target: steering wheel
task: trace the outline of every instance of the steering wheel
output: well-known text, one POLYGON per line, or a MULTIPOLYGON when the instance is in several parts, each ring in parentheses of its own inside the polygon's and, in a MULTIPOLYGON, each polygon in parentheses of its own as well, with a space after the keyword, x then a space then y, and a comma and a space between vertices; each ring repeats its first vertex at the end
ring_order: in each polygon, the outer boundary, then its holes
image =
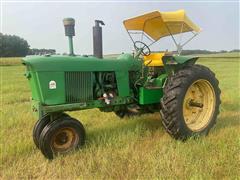
POLYGON ((137 51, 141 51, 140 55, 141 54, 145 56, 149 56, 151 54, 151 50, 150 50, 149 46, 148 46, 144 43, 140 41, 135 41, 134 44, 134 46, 137 51), (145 50, 147 51, 144 51, 145 50))

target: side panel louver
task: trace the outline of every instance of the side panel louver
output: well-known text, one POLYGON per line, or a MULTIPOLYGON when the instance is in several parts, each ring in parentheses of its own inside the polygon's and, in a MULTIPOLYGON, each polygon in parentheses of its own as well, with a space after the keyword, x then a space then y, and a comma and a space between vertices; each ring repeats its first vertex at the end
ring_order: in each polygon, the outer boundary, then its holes
POLYGON ((93 99, 93 89, 92 76, 93 78, 92 72, 65 72, 65 80, 66 98, 66 102, 68 103, 72 103, 85 102, 93 99))

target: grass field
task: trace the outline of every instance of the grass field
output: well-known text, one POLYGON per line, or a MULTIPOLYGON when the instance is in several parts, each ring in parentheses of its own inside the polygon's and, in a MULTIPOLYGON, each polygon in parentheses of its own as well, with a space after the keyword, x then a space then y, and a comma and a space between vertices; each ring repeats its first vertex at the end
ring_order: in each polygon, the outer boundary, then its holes
POLYGON ((199 60, 198 63, 203 64, 211 68, 215 73, 220 82, 222 104, 221 111, 216 124, 207 137, 202 137, 196 140, 191 139, 186 142, 181 142, 173 140, 165 131, 162 126, 160 117, 158 113, 134 118, 121 120, 112 113, 100 113, 97 109, 74 112, 69 113, 74 117, 82 121, 86 129, 87 135, 87 140, 86 145, 83 149, 66 156, 62 156, 52 161, 45 159, 38 149, 34 145, 32 138, 32 129, 36 120, 31 113, 29 97, 31 96, 27 82, 23 75, 25 69, 20 64, 18 59, 2 59, 0 64, 1 72, 1 90, 0 151, 1 160, 0 167, 0 179, 12 179, 16 178, 29 179, 35 178, 46 179, 163 179, 240 179, 240 110, 240 58, 228 58, 226 54, 226 58, 204 58, 199 60))

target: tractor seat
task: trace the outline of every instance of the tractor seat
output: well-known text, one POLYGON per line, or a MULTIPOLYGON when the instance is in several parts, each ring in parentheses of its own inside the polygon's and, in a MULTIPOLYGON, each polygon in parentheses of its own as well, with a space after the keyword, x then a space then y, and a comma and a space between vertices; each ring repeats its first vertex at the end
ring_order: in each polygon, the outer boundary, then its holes
POLYGON ((153 67, 158 66, 164 66, 162 59, 162 57, 166 54, 164 53, 151 53, 150 55, 146 56, 145 55, 143 59, 144 61, 144 65, 147 66, 153 67))

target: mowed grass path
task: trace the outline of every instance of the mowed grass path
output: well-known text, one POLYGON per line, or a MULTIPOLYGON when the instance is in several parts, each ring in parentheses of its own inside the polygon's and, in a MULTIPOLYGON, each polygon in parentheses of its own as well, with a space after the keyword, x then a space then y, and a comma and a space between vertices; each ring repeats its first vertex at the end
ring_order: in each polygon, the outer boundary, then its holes
POLYGON ((236 179, 240 178, 240 114, 239 110, 240 94, 240 62, 239 58, 208 59, 204 58, 197 62, 203 64, 211 68, 215 73, 220 82, 222 104, 221 111, 216 124, 207 137, 202 137, 196 140, 191 139, 183 143, 173 139, 166 133, 161 124, 159 113, 121 120, 113 113, 104 113, 100 112, 96 109, 90 110, 71 112, 70 115, 80 120, 84 124, 87 134, 86 144, 84 148, 68 155, 59 157, 51 162, 46 159, 34 145, 32 138, 32 129, 36 120, 33 116, 30 109, 30 91, 27 81, 23 75, 25 70, 23 66, 19 65, 13 66, 14 62, 1 67, 2 80, 0 85, 2 94, 0 128, 1 159, 0 168, 0 179, 11 179, 15 178, 30 179, 34 178, 47 179, 154 179, 220 179, 224 178, 229 179, 236 179))

